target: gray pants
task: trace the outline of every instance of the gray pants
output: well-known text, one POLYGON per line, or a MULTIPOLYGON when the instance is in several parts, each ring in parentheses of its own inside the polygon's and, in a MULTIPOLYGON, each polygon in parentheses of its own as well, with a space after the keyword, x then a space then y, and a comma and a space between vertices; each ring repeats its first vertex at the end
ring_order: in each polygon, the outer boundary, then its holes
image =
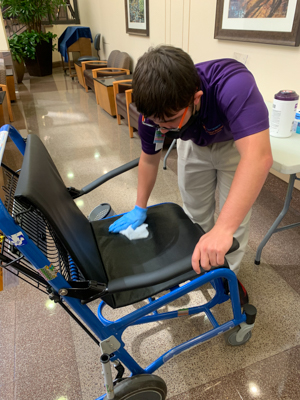
MULTIPOLYGON (((217 186, 219 194, 219 205, 221 210, 227 198, 240 157, 233 140, 220 143, 216 143, 206 147, 201 147, 196 145, 191 141, 186 141, 178 140, 177 144, 178 158, 178 182, 183 202, 183 207, 188 216, 197 223, 207 232, 214 226, 215 220, 215 210, 216 206, 215 193, 217 186)), ((231 269, 237 274, 241 261, 245 252, 249 236, 249 226, 251 209, 233 236, 240 242, 240 249, 226 257, 231 269)))

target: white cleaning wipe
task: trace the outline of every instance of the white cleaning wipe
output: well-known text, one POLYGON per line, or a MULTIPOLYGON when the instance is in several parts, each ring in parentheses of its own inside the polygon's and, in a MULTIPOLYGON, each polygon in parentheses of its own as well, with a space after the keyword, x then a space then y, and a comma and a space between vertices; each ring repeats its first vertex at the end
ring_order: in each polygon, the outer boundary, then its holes
POLYGON ((126 229, 119 232, 120 234, 124 235, 130 240, 134 240, 138 239, 147 238, 149 235, 149 231, 147 230, 148 224, 142 224, 134 230, 131 225, 126 229))

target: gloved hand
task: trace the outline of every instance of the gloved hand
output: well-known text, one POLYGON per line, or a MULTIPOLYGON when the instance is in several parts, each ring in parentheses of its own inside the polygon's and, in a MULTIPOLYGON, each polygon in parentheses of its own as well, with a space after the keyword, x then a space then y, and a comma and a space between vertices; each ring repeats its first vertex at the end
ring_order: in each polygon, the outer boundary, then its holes
POLYGON ((126 229, 131 225, 134 230, 139 226, 146 220, 147 216, 147 208, 145 209, 140 207, 136 205, 133 210, 125 214, 111 225, 109 227, 109 232, 116 233, 126 229))

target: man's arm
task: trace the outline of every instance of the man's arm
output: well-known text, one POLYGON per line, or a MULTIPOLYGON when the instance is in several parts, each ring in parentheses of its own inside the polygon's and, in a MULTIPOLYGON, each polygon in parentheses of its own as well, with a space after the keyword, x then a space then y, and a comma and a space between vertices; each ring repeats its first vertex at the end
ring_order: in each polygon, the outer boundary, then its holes
POLYGON ((200 273, 199 261, 204 269, 208 270, 213 266, 224 264, 224 257, 226 253, 232 245, 233 235, 251 208, 259 193, 264 183, 273 162, 270 144, 269 133, 268 129, 261 132, 240 139, 235 142, 241 157, 227 198, 214 227, 209 232, 202 236, 195 248, 192 258, 192 265, 195 272, 200 273))
POLYGON ((126 229, 131 225, 134 230, 139 226, 146 220, 147 216, 147 203, 156 180, 157 174, 161 153, 159 152, 153 155, 149 155, 142 151, 139 163, 138 172, 138 183, 137 198, 136 205, 133 210, 123 215, 122 217, 115 221, 109 227, 109 232, 116 233, 126 229))
POLYGON ((147 203, 155 183, 157 175, 159 163, 161 155, 161 151, 155 154, 149 155, 142 151, 139 163, 138 172, 138 179, 137 198, 136 205, 142 208, 147 208, 147 203))

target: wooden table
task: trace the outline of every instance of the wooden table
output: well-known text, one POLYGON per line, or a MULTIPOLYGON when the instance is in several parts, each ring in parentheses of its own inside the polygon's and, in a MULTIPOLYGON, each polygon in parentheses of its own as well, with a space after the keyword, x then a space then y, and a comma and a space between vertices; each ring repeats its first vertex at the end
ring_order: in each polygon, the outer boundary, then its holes
POLYGON ((115 100, 114 99, 113 84, 116 80, 131 79, 133 75, 121 75, 119 76, 103 78, 94 78, 95 92, 97 104, 112 116, 116 116, 115 100))

